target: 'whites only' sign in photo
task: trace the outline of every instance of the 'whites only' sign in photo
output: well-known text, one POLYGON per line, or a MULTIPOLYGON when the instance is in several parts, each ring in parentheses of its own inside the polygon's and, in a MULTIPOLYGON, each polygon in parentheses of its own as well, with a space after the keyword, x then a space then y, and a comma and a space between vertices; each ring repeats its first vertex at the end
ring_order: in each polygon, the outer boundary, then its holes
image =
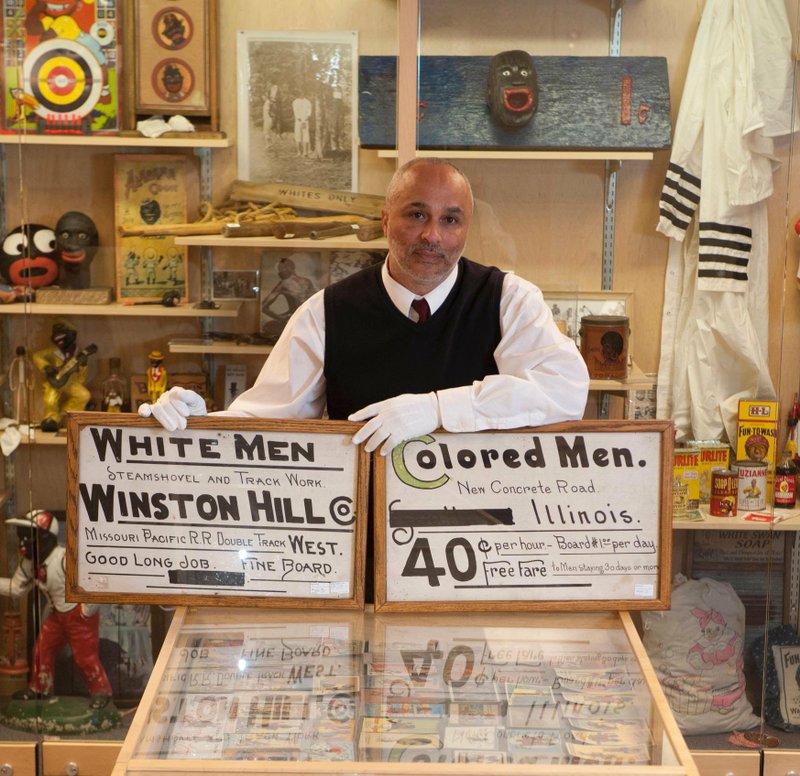
POLYGON ((71 416, 68 443, 68 591, 74 601, 132 600, 156 603, 185 603, 188 595, 201 604, 282 605, 301 600, 315 606, 363 606, 364 499, 368 464, 365 454, 351 443, 354 424, 316 421, 259 421, 230 418, 194 418, 186 431, 170 432, 132 415, 111 419, 104 413, 79 413, 71 416))
POLYGON ((428 435, 398 445, 383 466, 376 462, 378 514, 382 514, 376 537, 377 559, 376 610, 462 609, 624 609, 665 608, 669 598, 672 425, 665 421, 588 421, 519 431, 428 435))

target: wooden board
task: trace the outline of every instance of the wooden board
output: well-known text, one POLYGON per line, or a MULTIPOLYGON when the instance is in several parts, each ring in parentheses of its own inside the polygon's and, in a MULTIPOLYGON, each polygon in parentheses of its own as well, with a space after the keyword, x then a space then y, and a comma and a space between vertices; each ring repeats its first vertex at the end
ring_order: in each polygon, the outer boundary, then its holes
MULTIPOLYGON (((669 149, 672 134, 667 63, 664 57, 533 57, 538 83, 538 110, 526 126, 508 129, 494 122, 490 116, 486 98, 490 57, 422 56, 420 60, 419 91, 418 144, 420 149, 669 149)), ((396 58, 388 56, 361 56, 359 67, 359 128, 361 146, 368 148, 391 148, 395 146, 396 58)))

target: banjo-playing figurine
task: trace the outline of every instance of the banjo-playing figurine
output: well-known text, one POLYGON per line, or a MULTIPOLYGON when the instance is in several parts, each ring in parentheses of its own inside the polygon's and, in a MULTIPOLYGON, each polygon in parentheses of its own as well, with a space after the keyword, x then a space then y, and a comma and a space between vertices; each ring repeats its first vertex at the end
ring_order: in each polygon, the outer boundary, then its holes
POLYGON ((529 54, 521 50, 511 50, 498 53, 492 58, 489 68, 488 91, 487 97, 490 113, 493 119, 503 126, 511 128, 524 126, 530 121, 537 108, 538 100, 536 70, 529 54))
POLYGON ((84 411, 91 397, 91 393, 85 386, 88 357, 97 352, 97 345, 91 344, 77 352, 77 331, 69 324, 63 321, 53 324, 51 338, 52 346, 34 352, 32 357, 34 365, 43 375, 44 417, 40 426, 43 431, 54 432, 58 430, 67 413, 73 411, 84 411))

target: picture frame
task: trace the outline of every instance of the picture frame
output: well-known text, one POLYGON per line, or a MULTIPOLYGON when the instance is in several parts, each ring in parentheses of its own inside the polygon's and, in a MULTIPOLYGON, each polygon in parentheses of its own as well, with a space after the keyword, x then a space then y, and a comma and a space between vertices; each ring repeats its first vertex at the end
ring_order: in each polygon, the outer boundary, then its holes
MULTIPOLYGON (((618 315, 627 316, 630 322, 632 315, 632 307, 633 293, 626 291, 598 291, 584 292, 554 291, 542 289, 544 300, 553 314, 553 318, 565 334, 575 341, 576 345, 580 350, 580 324, 582 316, 599 315, 618 315)), ((632 353, 632 334, 635 328, 631 321, 628 348, 629 358, 632 353)))
POLYGON ((670 606, 673 446, 670 420, 565 422, 514 431, 459 433, 436 432, 401 442, 389 456, 374 456, 375 612, 476 611, 588 611, 664 609, 670 606), (574 534, 569 528, 579 523, 581 529, 574 534))
MULTIPOLYGON (((188 163, 186 156, 162 154, 117 154, 114 158, 114 198, 115 228, 118 235, 121 226, 185 223, 188 218, 186 179, 188 163)), ((188 248, 176 245, 174 236, 160 234, 141 236, 119 236, 116 241, 116 301, 130 303, 159 301, 167 292, 176 292, 180 303, 187 301, 188 277, 188 248)))
POLYGON ((212 273, 212 300, 223 300, 250 301, 259 299, 260 290, 259 279, 260 273, 258 269, 221 269, 213 268, 212 273))
POLYGON ((166 3, 161 0, 126 0, 132 31, 127 48, 132 52, 131 69, 135 71, 135 78, 131 79, 133 94, 129 95, 130 111, 126 113, 127 123, 134 128, 137 114, 148 115, 181 115, 207 118, 210 130, 218 130, 217 63, 217 0, 172 0, 166 3))
POLYGON ((344 610, 363 609, 369 454, 351 441, 358 424, 346 421, 195 417, 180 434, 167 437, 159 424, 130 413, 76 412, 69 415, 67 434, 67 467, 71 473, 67 496, 67 531, 72 540, 67 550, 66 587, 69 601, 179 605, 191 600, 199 606, 238 606, 344 610), (165 509, 165 500, 184 506, 165 509), (120 444, 129 452, 120 457, 120 444), (273 476, 277 464, 281 476, 273 476))
POLYGON ((276 341, 291 316, 298 307, 311 296, 329 284, 329 258, 325 252, 317 251, 279 250, 265 250, 262 255, 260 273, 260 334, 264 339, 276 341))
POLYGON ((351 192, 358 181, 357 97, 358 93, 358 35, 356 31, 274 32, 242 30, 237 33, 238 159, 238 176, 240 180, 311 186, 351 192))

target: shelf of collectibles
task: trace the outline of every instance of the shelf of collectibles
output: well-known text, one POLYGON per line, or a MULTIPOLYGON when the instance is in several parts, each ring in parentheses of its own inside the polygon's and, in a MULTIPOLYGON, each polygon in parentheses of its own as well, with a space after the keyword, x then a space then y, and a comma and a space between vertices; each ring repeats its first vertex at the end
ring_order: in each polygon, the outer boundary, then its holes
POLYGON ((520 773, 579 774, 583 766, 613 766, 614 774, 698 774, 627 613, 586 613, 484 614, 478 624, 468 624, 460 614, 375 615, 371 610, 361 613, 181 607, 177 611, 112 776, 252 772, 242 761, 258 761, 259 773, 285 773, 462 774, 466 772, 520 773))

